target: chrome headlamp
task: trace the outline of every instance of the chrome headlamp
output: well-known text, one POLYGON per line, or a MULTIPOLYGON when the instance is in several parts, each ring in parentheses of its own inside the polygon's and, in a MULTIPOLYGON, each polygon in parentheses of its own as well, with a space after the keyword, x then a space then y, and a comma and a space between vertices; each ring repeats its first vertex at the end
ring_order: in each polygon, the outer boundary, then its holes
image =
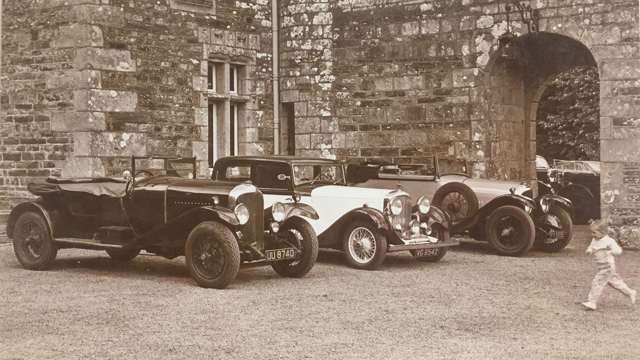
POLYGON ((396 197, 391 200, 389 204, 389 208, 392 215, 397 216, 401 214, 402 212, 403 206, 402 201, 400 198, 396 197))
POLYGON ((244 225, 248 222, 250 217, 250 213, 246 205, 242 203, 240 203, 234 207, 234 213, 240 224, 240 225, 244 225))
POLYGON ((285 220, 285 208, 283 204, 279 202, 277 202, 273 204, 272 209, 272 214, 273 220, 277 222, 281 222, 285 220))
POLYGON ((429 199, 427 199, 427 198, 423 196, 419 198, 417 202, 419 212, 424 215, 428 213, 431 207, 429 199))

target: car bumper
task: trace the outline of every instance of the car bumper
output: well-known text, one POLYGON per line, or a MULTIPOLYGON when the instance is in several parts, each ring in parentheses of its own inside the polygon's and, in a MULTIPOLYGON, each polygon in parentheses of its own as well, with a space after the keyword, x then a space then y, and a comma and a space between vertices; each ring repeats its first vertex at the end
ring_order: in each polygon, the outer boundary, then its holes
POLYGON ((428 249, 445 247, 456 246, 460 244, 459 241, 453 239, 449 239, 445 241, 441 241, 435 237, 429 236, 423 236, 419 237, 415 237, 410 239, 402 239, 403 244, 389 244, 387 252, 394 252, 411 250, 424 249, 428 249))

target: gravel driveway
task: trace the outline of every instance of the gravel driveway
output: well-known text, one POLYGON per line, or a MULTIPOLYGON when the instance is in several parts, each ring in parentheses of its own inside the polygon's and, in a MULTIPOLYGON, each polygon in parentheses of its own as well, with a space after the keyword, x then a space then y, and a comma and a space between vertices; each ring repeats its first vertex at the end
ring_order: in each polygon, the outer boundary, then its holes
MULTIPOLYGON (((180 258, 170 261, 159 257, 142 255, 126 266, 114 264, 105 253, 79 250, 60 251, 54 270, 39 272, 23 270, 14 258, 11 244, 0 244, 0 359, 184 359, 214 358, 221 359, 538 359, 640 359, 640 310, 631 306, 626 298, 610 289, 604 295, 600 311, 586 313, 576 304, 586 296, 594 268, 583 252, 587 242, 586 229, 580 228, 573 244, 563 252, 551 255, 535 252, 524 258, 495 257, 483 244, 468 243, 450 253, 438 264, 417 263, 407 253, 389 256, 382 270, 373 272, 353 270, 345 266, 339 252, 321 252, 319 262, 308 276, 302 279, 281 279, 268 267, 244 269, 228 290, 209 290, 196 287, 180 258)), ((632 287, 640 288, 640 253, 627 251, 619 261, 619 270, 632 287)))

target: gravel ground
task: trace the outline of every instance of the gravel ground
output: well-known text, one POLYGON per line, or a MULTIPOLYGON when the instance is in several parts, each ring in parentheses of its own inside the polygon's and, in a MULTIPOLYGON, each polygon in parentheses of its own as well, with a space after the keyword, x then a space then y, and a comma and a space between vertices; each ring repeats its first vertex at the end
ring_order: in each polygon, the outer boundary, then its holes
MULTIPOLYGON (((268 267, 243 269, 229 290, 209 290, 196 287, 180 258, 170 261, 159 257, 143 255, 126 265, 115 265, 105 253, 79 250, 60 251, 54 270, 41 272, 23 270, 16 261, 10 244, 0 244, 0 359, 152 359, 214 358, 232 359, 557 359, 640 359, 640 310, 630 305, 628 299, 610 289, 606 291, 599 311, 586 313, 578 304, 586 295, 594 269, 589 257, 583 254, 587 241, 586 229, 579 228, 575 241, 563 252, 551 255, 535 252, 524 258, 499 257, 491 254, 484 244, 468 243, 449 253, 438 264, 418 263, 407 254, 389 256, 382 270, 373 272, 353 270, 345 266, 339 252, 321 252, 319 262, 305 279, 281 279, 268 267)), ((640 288, 640 253, 628 251, 618 261, 619 270, 632 287, 640 288)))

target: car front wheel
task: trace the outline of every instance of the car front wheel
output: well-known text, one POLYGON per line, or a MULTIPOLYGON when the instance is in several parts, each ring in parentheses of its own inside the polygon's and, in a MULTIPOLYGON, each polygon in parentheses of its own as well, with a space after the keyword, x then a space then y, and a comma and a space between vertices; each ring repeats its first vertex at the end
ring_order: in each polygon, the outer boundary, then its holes
POLYGON ((192 276, 200 286, 207 288, 216 288, 221 289, 226 287, 236 278, 240 265, 240 254, 237 242, 232 232, 225 226, 219 223, 210 221, 206 221, 201 223, 194 228, 189 235, 185 244, 185 256, 187 266, 192 276))
POLYGON ((499 207, 492 212, 487 221, 486 226, 487 239, 489 243, 499 254, 509 256, 521 256, 530 250, 534 243, 535 229, 534 224, 530 216, 522 208, 507 205, 499 207))
POLYGON ((357 220, 348 225, 344 232, 343 247, 346 257, 347 262, 354 268, 372 270, 379 268, 385 259, 387 248, 387 241, 385 236, 379 229, 367 221, 357 220))
POLYGON ((545 217, 551 217, 559 226, 559 228, 552 227, 546 224, 547 219, 542 219, 543 223, 538 228, 540 229, 536 233, 536 247, 545 252, 557 252, 566 247, 573 237, 573 224, 570 214, 565 209, 555 206, 553 206, 545 217))
POLYGON ((16 222, 13 232, 13 238, 14 252, 18 260, 24 268, 32 270, 46 270, 51 266, 57 255, 57 248, 54 243, 50 233, 49 228, 43 216, 35 212, 27 211, 19 216, 16 222))
POLYGON ((318 242, 316 234, 311 225, 305 221, 300 219, 294 218, 285 223, 279 232, 279 236, 284 237, 286 242, 296 248, 300 251, 301 257, 295 260, 274 262, 270 265, 279 275, 287 277, 302 277, 308 273, 315 263, 318 255, 318 242))

